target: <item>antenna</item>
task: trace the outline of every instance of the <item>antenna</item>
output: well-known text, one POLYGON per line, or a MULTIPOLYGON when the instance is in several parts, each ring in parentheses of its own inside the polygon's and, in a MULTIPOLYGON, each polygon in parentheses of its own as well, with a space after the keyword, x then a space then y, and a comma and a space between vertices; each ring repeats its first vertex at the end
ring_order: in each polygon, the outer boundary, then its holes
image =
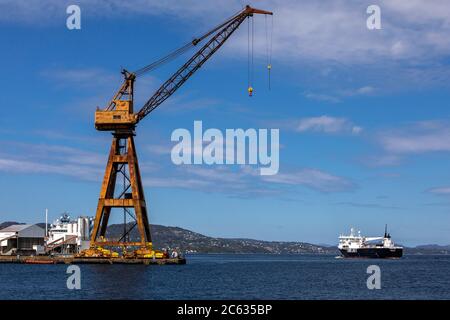
POLYGON ((385 232, 384 237, 387 238, 388 237, 387 232, 387 224, 385 224, 385 232))
POLYGON ((46 209, 45 212, 45 237, 48 237, 48 209, 46 209))

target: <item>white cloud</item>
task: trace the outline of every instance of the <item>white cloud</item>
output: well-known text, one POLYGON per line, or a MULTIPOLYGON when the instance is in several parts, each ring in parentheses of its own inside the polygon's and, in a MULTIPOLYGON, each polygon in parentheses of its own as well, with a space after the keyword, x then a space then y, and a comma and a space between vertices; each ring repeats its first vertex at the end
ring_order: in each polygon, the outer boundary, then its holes
POLYGON ((362 131, 363 130, 362 127, 357 126, 353 126, 352 129, 352 133, 355 134, 360 134, 362 131))
POLYGON ((165 167, 165 173, 163 178, 156 173, 144 179, 144 185, 150 187, 157 187, 176 188, 190 190, 195 190, 208 193, 222 193, 230 196, 247 198, 251 197, 260 196, 280 195, 281 190, 273 186, 262 183, 258 172, 248 167, 226 166, 208 166, 186 165, 173 168, 169 167, 165 167))
MULTIPOLYGON (((450 42, 447 36, 450 29, 450 8, 446 0, 424 1, 417 0, 409 1, 396 1, 384 0, 377 3, 381 8, 382 30, 367 30, 366 25, 366 8, 370 3, 363 1, 352 2, 340 0, 312 1, 273 0, 269 1, 258 1, 254 6, 274 11, 274 51, 277 56, 286 56, 300 60, 308 59, 353 62, 372 62, 376 59, 428 59, 433 56, 447 54, 450 50, 450 42)), ((239 0, 225 0, 210 2, 191 0, 169 1, 147 0, 123 1, 79 0, 79 4, 84 15, 124 19, 138 15, 163 15, 168 18, 175 17, 176 21, 193 22, 204 27, 216 24, 229 15, 242 8, 244 4, 239 0)), ((9 13, 0 16, 0 20, 17 23, 50 23, 59 25, 67 16, 65 9, 72 2, 68 1, 41 0, 37 1, 13 0, 2 0, 0 4, 0 11, 9 13)), ((232 46, 242 48, 246 47, 245 35, 241 34, 239 44, 235 42, 232 46)), ((257 51, 264 54, 264 41, 257 41, 257 51)), ((257 22, 259 30, 264 28, 264 22, 262 18, 257 22)))
POLYGON ((328 102, 333 103, 338 103, 342 101, 344 97, 349 97, 364 96, 373 94, 377 91, 374 87, 370 86, 361 86, 363 87, 348 89, 340 89, 332 91, 327 90, 328 94, 320 93, 316 93, 308 92, 304 94, 306 98, 313 100, 328 102))
POLYGON ((387 154, 381 154, 383 155, 373 156, 367 157, 364 161, 368 166, 373 167, 374 167, 395 166, 400 164, 402 159, 401 157, 397 155, 387 154))
POLYGON ((112 74, 104 70, 97 68, 58 68, 56 69, 46 69, 41 72, 41 75, 52 80, 56 81, 61 84, 71 85, 75 84, 87 86, 92 86, 92 80, 95 80, 96 84, 100 83, 101 84, 113 82, 118 80, 118 76, 112 74))
POLYGON ((342 133, 349 132, 353 134, 359 134, 362 130, 362 128, 358 126, 355 126, 352 122, 345 118, 338 118, 324 115, 317 117, 303 118, 298 121, 294 129, 299 132, 311 131, 329 133, 342 133))
POLYGON ((23 145, 23 147, 27 148, 27 158, 48 160, 55 161, 63 161, 68 163, 72 163, 84 165, 98 165, 105 162, 107 158, 107 154, 101 155, 103 154, 83 150, 71 147, 56 145, 39 144, 35 145, 23 145))
POLYGON ((347 96, 352 96, 367 95, 372 94, 375 92, 375 88, 371 86, 365 86, 350 90, 346 90, 342 92, 342 95, 347 96))
POLYGON ((380 134, 378 138, 379 142, 386 151, 395 154, 407 154, 431 152, 445 151, 446 152, 450 151, 450 132, 449 123, 438 121, 427 121, 425 122, 419 122, 407 127, 390 131, 380 134))
POLYGON ((440 195, 450 195, 450 187, 436 187, 438 188, 433 188, 428 190, 428 192, 440 195))
MULTIPOLYGON (((201 165, 192 165, 176 166, 171 164, 168 154, 169 149, 164 146, 152 145, 144 149, 152 153, 152 158, 158 157, 165 161, 155 161, 156 165, 147 160, 145 152, 140 162, 145 186, 150 187, 168 187, 219 193, 240 197, 267 196, 278 196, 292 193, 292 188, 285 189, 286 186, 301 186, 321 192, 338 192, 351 190, 354 186, 351 181, 316 169, 306 169, 288 170, 273 176, 260 176, 258 168, 253 166, 227 165, 216 166, 201 165)), ((0 141, 3 150, 10 150, 9 153, 0 153, 0 172, 11 174, 52 174, 71 177, 82 180, 100 182, 103 176, 107 155, 82 149, 60 145, 42 144, 37 145, 24 143, 0 141), (14 145, 13 150, 8 146, 14 145)))
MULTIPOLYGON (((96 87, 97 91, 99 86, 114 90, 118 89, 124 77, 119 72, 113 73, 107 70, 93 67, 91 68, 73 68, 49 68, 41 71, 40 75, 46 79, 51 80, 59 86, 74 88, 80 88, 84 89, 88 87, 92 88, 92 81, 95 80, 96 87)), ((139 77, 135 84, 135 102, 138 104, 143 103, 149 98, 149 92, 153 92, 157 87, 160 81, 151 75, 145 75, 139 77)))
POLYGON ((64 163, 48 163, 35 161, 3 158, 0 158, 0 171, 8 173, 22 173, 45 174, 54 174, 74 177, 78 179, 90 181, 100 181, 102 173, 101 169, 90 166, 64 163))
POLYGON ((282 173, 272 176, 265 176, 263 179, 267 181, 276 183, 294 185, 301 185, 323 192, 340 192, 352 190, 356 187, 352 182, 347 179, 337 176, 315 169, 304 169, 286 173, 282 173))
POLYGON ((305 96, 309 99, 320 101, 330 102, 333 103, 337 103, 341 101, 341 100, 339 97, 331 95, 326 94, 314 93, 306 93, 305 96))
POLYGON ((172 148, 170 145, 153 144, 145 147, 150 153, 158 155, 170 155, 172 148))
MULTIPOLYGON (((8 173, 54 174, 74 177, 82 180, 93 181, 100 181, 104 171, 103 167, 106 162, 106 155, 102 155, 97 153, 71 147, 57 145, 39 144, 35 145, 33 144, 15 143, 13 152, 8 153, 0 152, 0 171, 8 173)), ((9 145, 3 142, 4 145, 9 145)))
POLYGON ((162 177, 164 178, 156 177, 150 178, 145 178, 143 184, 147 187, 167 187, 172 188, 195 189, 208 189, 212 185, 207 181, 196 179, 183 179, 171 177, 162 177))
POLYGON ((421 154, 436 152, 450 152, 450 121, 436 120, 422 121, 413 123, 393 129, 385 129, 374 136, 375 141, 381 146, 383 153, 375 156, 368 157, 363 161, 370 166, 395 166, 401 164, 406 157, 421 154))
MULTIPOLYGON (((415 88, 419 90, 435 86, 450 86, 450 69, 445 60, 450 53, 450 40, 448 36, 450 29, 450 8, 445 0, 425 1, 379 1, 382 17, 382 30, 370 30, 366 28, 366 8, 370 3, 363 1, 326 0, 322 1, 264 0, 256 2, 254 6, 271 10, 274 14, 273 46, 273 65, 275 70, 284 64, 294 71, 295 82, 305 90, 308 98, 335 103, 349 96, 388 92, 415 88), (370 74, 371 85, 364 84, 370 74)), ((177 27, 182 37, 187 40, 202 33, 243 7, 241 0, 220 0, 216 1, 184 0, 175 1, 143 0, 128 1, 116 0, 79 0, 83 16, 94 22, 95 18, 129 21, 137 16, 163 16, 177 27)), ((0 16, 0 22, 12 24, 25 24, 34 28, 40 25, 62 28, 67 17, 65 10, 71 2, 67 0, 56 1, 52 0, 29 1, 21 0, 2 0, 0 4, 0 12, 9 12, 0 16)), ((247 59, 247 31, 237 32, 222 50, 228 59, 247 59)), ((256 17, 255 59, 265 60, 266 48, 264 17, 256 17)))
POLYGON ((403 209, 403 208, 398 206, 392 205, 385 205, 378 203, 364 203, 349 201, 345 201, 343 202, 339 202, 335 204, 340 205, 341 205, 359 208, 368 208, 379 209, 385 209, 392 210, 403 209))
MULTIPOLYGON (((150 186, 171 187, 198 190, 208 192, 216 192, 246 197, 250 196, 262 196, 286 194, 292 193, 292 188, 285 189, 288 186, 293 186, 304 187, 322 192, 344 192, 349 191, 355 188, 355 184, 348 179, 331 174, 314 168, 292 169, 283 169, 278 174, 271 176, 260 176, 259 169, 254 166, 238 165, 216 165, 212 166, 204 165, 189 165, 175 166, 169 165, 165 167, 165 173, 164 178, 154 175, 146 180, 146 185, 150 186)), ((154 156, 158 156, 168 160, 170 151, 166 146, 152 146, 148 149, 154 156)))

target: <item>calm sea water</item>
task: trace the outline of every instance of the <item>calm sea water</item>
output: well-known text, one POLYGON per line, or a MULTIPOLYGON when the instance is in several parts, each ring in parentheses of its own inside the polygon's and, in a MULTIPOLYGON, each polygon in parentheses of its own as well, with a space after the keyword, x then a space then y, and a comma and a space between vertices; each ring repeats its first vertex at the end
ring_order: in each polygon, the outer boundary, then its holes
POLYGON ((0 299, 450 299, 450 256, 407 256, 399 260, 359 260, 337 259, 333 256, 301 255, 190 255, 188 259, 188 264, 183 266, 104 265, 81 265, 81 290, 67 290, 66 283, 68 277, 66 265, 34 265, 0 264, 0 299), (381 290, 369 290, 366 285, 368 265, 377 264, 381 269, 381 290))

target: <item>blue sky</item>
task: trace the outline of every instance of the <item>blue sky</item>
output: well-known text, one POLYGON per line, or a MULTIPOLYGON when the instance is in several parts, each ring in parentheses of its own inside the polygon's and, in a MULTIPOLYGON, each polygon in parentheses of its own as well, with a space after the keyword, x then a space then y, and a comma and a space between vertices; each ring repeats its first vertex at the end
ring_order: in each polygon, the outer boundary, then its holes
MULTIPOLYGON (((247 95, 247 31, 245 23, 228 41, 179 91, 139 124, 136 139, 151 223, 183 227, 212 236, 301 241, 335 244, 338 234, 354 226, 367 235, 381 234, 387 222, 396 241, 408 245, 429 243, 450 244, 450 112, 449 107, 450 7, 443 1, 380 1, 382 30, 367 30, 366 25, 368 1, 253 1, 252 6, 274 11, 272 89, 268 91, 267 80, 264 17, 256 17, 254 98, 247 95), (193 165, 175 166, 170 160, 171 132, 178 128, 192 129, 194 120, 202 120, 204 128, 280 128, 280 170, 278 175, 269 177, 254 175, 249 167, 193 165)), ((129 1, 18 1, 0 0, 1 79, 3 113, 0 118, 0 168, 1 220, 32 222, 42 221, 44 209, 48 208, 53 219, 66 210, 73 215, 94 214, 110 142, 110 133, 94 131, 93 117, 96 106, 104 106, 121 83, 120 68, 137 69, 206 31, 244 6, 242 1, 129 1), (82 14, 82 30, 67 30, 66 25, 66 6, 78 3, 82 14)), ((137 80, 136 89, 137 107, 143 104, 153 92, 189 56, 185 56, 169 66, 137 80)))

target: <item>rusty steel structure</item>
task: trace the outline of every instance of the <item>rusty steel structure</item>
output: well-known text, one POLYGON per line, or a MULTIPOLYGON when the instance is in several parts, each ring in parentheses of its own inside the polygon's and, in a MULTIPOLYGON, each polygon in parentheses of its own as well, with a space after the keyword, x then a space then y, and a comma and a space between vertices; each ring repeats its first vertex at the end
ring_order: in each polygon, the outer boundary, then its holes
POLYGON ((145 255, 154 254, 148 216, 147 205, 144 194, 134 140, 136 125, 166 100, 192 76, 226 41, 245 20, 255 14, 272 15, 272 12, 246 6, 245 8, 205 34, 152 64, 133 72, 123 70, 124 82, 104 110, 96 110, 95 115, 95 128, 100 131, 108 131, 112 132, 113 137, 107 164, 98 202, 93 230, 91 237, 91 249, 108 247, 139 247, 138 252, 145 255), (172 59, 180 54, 197 45, 210 36, 212 36, 204 45, 157 90, 138 112, 134 112, 133 99, 134 83, 137 77, 172 59), (124 228, 122 236, 117 239, 107 239, 107 229, 112 210, 118 208, 124 211, 124 228), (129 241, 130 232, 137 227, 139 235, 139 241, 129 241), (127 223, 127 216, 133 223, 127 223), (121 183, 123 188, 118 188, 121 183))

